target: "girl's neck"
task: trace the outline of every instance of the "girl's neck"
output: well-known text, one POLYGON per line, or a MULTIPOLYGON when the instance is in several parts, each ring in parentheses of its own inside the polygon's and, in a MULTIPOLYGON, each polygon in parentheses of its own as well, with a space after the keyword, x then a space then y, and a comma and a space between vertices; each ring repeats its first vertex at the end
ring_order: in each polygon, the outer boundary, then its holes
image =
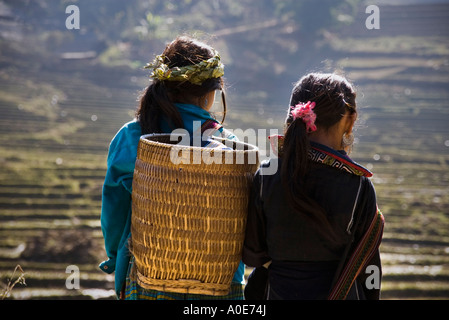
POLYGON ((338 138, 338 135, 328 134, 329 133, 324 134, 317 131, 318 132, 311 133, 309 136, 310 141, 312 141, 326 146, 335 150, 342 150, 341 140, 342 139, 338 138))

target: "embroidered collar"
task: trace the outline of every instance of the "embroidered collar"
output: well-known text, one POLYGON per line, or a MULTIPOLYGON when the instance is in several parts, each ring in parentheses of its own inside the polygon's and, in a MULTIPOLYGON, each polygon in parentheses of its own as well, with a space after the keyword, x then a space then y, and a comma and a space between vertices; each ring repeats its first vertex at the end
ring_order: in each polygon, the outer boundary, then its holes
POLYGON ((326 146, 317 143, 311 142, 311 147, 309 151, 309 157, 312 161, 325 164, 333 167, 356 175, 370 177, 373 175, 369 170, 359 164, 355 162, 343 151, 336 151, 326 146))
MULTIPOLYGON (((328 147, 324 145, 313 142, 311 142, 311 147, 309 151, 309 159, 315 162, 324 164, 346 172, 360 176, 371 177, 373 174, 367 169, 359 164, 355 162, 343 151, 337 151, 328 147)), ((273 150, 278 157, 282 153, 282 149, 284 140, 284 137, 280 135, 276 135, 274 136, 270 136, 269 139, 273 150)))

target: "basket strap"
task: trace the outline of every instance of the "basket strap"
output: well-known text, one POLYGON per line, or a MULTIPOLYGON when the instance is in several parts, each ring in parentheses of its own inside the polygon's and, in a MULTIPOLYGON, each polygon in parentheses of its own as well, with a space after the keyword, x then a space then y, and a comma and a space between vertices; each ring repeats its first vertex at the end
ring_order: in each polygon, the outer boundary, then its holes
POLYGON ((200 129, 202 134, 207 130, 211 130, 210 133, 210 135, 212 135, 217 131, 224 127, 219 123, 213 120, 209 119, 210 120, 206 120, 202 125, 200 129))
POLYGON ((201 141, 201 147, 204 147, 209 144, 209 141, 204 141, 202 140, 204 132, 208 130, 207 134, 208 136, 209 137, 213 135, 219 130, 224 127, 222 125, 214 120, 210 119, 207 119, 199 128, 198 126, 196 130, 194 129, 193 135, 191 138, 191 145, 195 141, 201 141), (200 140, 195 140, 195 139, 199 139, 200 140))

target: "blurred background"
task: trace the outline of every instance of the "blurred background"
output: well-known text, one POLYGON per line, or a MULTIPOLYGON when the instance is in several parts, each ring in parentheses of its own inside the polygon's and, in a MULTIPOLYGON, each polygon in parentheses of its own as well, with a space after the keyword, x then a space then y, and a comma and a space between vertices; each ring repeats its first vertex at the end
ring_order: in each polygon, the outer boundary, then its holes
MULTIPOLYGON (((106 159, 109 142, 122 125, 133 118, 140 92, 149 84, 148 71, 142 67, 163 51, 165 44, 181 34, 195 35, 218 49, 224 62, 228 108, 226 127, 233 129, 282 129, 293 83, 308 72, 337 72, 349 78, 357 86, 359 115, 353 159, 373 171, 379 206, 385 215, 386 225, 381 249, 383 262, 382 299, 449 299, 449 0, 396 0, 392 1, 332 0, 70 0, 0 0, 0 297, 12 299, 113 299, 113 276, 103 274, 96 266, 106 258, 100 226, 101 190, 106 169, 106 159), (66 289, 66 267, 75 264, 80 270, 80 289, 66 289), (379 7, 379 29, 368 29, 366 23, 372 12, 365 13, 369 4, 379 7), (67 29, 65 20, 74 23, 66 9, 70 4, 79 7, 79 29, 67 29), (18 283, 9 293, 7 285, 21 275, 20 270, 12 274, 18 264, 25 273, 26 285, 18 283)), ((219 106, 216 116, 221 119, 219 106)))

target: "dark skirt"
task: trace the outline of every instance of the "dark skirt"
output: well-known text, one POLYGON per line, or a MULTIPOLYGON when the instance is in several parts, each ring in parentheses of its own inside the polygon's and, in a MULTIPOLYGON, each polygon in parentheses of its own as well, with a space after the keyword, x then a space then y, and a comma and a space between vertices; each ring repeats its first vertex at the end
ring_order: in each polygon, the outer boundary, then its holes
POLYGON ((322 300, 327 298, 334 278, 338 263, 336 262, 295 262, 273 261, 269 268, 269 281, 268 300, 322 300))
MULTIPOLYGON (((330 292, 334 279, 338 264, 338 262, 295 262, 273 261, 269 267, 268 278, 268 300, 326 300, 330 292)), ((346 300, 366 300, 360 283, 356 281, 347 295, 346 300)))

